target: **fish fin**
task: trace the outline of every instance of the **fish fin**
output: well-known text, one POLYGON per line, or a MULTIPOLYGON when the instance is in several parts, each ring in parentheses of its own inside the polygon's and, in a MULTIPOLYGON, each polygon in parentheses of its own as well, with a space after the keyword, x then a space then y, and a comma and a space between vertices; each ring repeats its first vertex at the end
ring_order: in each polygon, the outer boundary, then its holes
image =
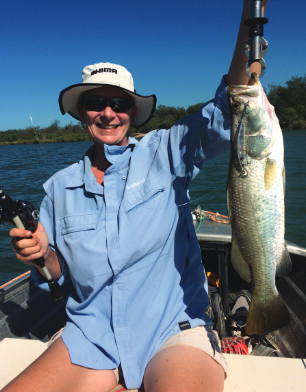
POLYGON ((240 252, 235 238, 233 234, 232 238, 231 257, 231 262, 234 268, 240 277, 249 283, 251 280, 251 276, 250 269, 240 252))
MULTIPOLYGON (((277 291, 276 290, 276 295, 272 297, 272 298, 268 303, 264 304, 262 302, 262 298, 259 300, 252 296, 252 300, 251 302, 245 330, 247 335, 258 334, 267 334, 273 331, 275 331, 287 325, 290 321, 290 316, 287 308, 285 304, 277 291)), ((263 295, 261 292, 261 296, 263 295)))
POLYGON ((271 159, 267 159, 265 169, 264 178, 265 188, 268 189, 272 188, 272 187, 274 184, 277 177, 277 164, 275 160, 271 159))
POLYGON ((276 266, 276 277, 284 277, 288 275, 290 273, 292 268, 292 264, 290 256, 286 246, 286 243, 284 243, 284 247, 283 249, 282 256, 279 262, 276 266))

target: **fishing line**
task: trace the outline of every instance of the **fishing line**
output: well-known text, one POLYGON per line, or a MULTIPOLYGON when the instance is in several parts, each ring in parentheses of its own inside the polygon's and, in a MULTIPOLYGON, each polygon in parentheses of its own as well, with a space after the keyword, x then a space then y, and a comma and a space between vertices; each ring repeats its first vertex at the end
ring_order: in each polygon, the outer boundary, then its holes
POLYGON ((212 191, 205 194, 201 197, 194 199, 190 200, 190 201, 183 204, 178 205, 177 207, 179 207, 189 204, 193 203, 204 198, 209 195, 213 193, 217 190, 221 188, 221 186, 214 188, 212 191))
POLYGON ((201 199, 211 194, 212 194, 217 190, 222 189, 220 188, 224 189, 224 185, 220 186, 222 185, 219 186, 214 188, 213 189, 212 191, 207 193, 203 196, 200 198, 191 200, 191 202, 198 201, 196 200, 201 199))
MULTIPOLYGON (((184 203, 177 205, 172 206, 174 207, 158 207, 158 208, 143 206, 146 209, 157 210, 164 210, 181 207, 198 201, 203 199, 209 195, 213 193, 219 189, 223 188, 223 184, 221 187, 221 185, 218 187, 216 187, 211 191, 198 198, 193 199, 184 203)), ((150 200, 149 198, 148 203, 150 200)))

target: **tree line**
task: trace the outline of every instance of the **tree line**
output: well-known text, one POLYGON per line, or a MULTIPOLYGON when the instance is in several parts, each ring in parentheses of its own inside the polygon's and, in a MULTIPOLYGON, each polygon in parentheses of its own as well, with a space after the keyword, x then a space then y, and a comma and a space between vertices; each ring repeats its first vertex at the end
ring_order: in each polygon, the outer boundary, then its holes
MULTIPOLYGON (((302 129, 306 129, 306 75, 303 77, 292 77, 284 86, 273 84, 269 85, 268 99, 275 108, 276 113, 279 119, 282 130, 302 129)), ((29 144, 42 143, 63 142, 86 141, 92 140, 90 135, 87 131, 85 125, 81 122, 74 124, 71 123, 63 127, 59 127, 59 121, 55 120, 50 126, 45 128, 35 127, 29 127, 25 129, 14 129, 0 132, 0 144, 29 144)), ((155 129, 168 129, 178 120, 187 115, 195 113, 204 103, 198 103, 187 108, 159 105, 150 121, 141 128, 136 129, 132 127, 130 129, 130 134, 137 133, 145 134, 155 129)))
MULTIPOLYGON (((0 132, 0 145, 13 144, 29 144, 46 143, 65 142, 88 141, 92 140, 91 136, 82 122, 75 124, 75 125, 71 123, 63 127, 59 127, 59 121, 55 120, 50 126, 45 128, 35 127, 29 127, 25 129, 16 129, 0 132)), ((137 134, 138 133, 144 134, 154 129, 169 128, 179 119, 189 114, 195 113, 204 103, 197 103, 199 104, 189 106, 187 109, 180 107, 168 107, 163 105, 159 105, 150 121, 146 125, 139 129, 136 129, 131 126, 128 132, 137 134)))
POLYGON ((25 129, 18 129, 8 130, 0 133, 0 144, 29 144, 48 143, 82 141, 87 141, 92 140, 90 135, 87 131, 84 125, 80 122, 75 125, 71 123, 69 125, 62 127, 59 126, 59 121, 55 120, 49 127, 43 128, 38 127, 40 126, 32 127, 28 127, 25 129))
POLYGON ((269 92, 267 96, 270 102, 275 108, 276 114, 279 119, 282 130, 306 129, 306 73, 304 77, 293 77, 285 83, 287 86, 283 86, 274 84, 269 84, 269 92))

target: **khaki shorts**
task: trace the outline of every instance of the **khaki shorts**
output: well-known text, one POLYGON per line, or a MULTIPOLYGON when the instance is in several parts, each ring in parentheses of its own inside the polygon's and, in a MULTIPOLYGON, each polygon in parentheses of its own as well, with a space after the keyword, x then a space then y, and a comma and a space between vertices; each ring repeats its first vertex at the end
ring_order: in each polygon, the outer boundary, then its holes
MULTIPOLYGON (((193 328, 181 332, 174 335, 164 342, 164 343, 154 355, 151 359, 158 353, 163 350, 169 347, 174 346, 182 345, 189 346, 199 349, 207 354, 213 358, 217 363, 221 365, 224 370, 226 379, 227 375, 227 363, 221 352, 221 351, 217 336, 215 334, 212 330, 211 326, 201 326, 193 328)), ((113 369, 118 383, 123 381, 123 377, 121 367, 120 365, 119 368, 113 369)))
MULTIPOLYGON (((174 335, 164 342, 164 343, 159 349, 153 356, 152 358, 158 353, 163 350, 169 347, 181 345, 190 346, 201 350, 210 356, 219 364, 223 367, 225 374, 225 379, 227 376, 227 363, 225 359, 221 353, 220 346, 218 339, 216 335, 212 330, 211 326, 200 326, 198 327, 192 328, 181 332, 174 335)), ((118 383, 124 382, 121 366, 113 370, 115 374, 118 383)), ((64 328, 63 328, 53 336, 48 343, 48 348, 56 339, 60 338, 64 328)))

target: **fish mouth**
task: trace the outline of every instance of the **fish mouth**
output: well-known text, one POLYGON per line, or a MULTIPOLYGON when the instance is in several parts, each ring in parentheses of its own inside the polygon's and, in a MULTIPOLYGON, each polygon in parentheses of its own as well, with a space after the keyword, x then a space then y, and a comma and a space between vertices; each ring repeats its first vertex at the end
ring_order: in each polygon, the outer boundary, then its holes
POLYGON ((254 72, 252 75, 251 79, 249 80, 248 85, 236 85, 228 86, 227 89, 229 95, 237 97, 245 101, 245 100, 249 100, 256 99, 260 94, 260 83, 258 75, 254 72))
POLYGON ((257 85, 255 86, 259 87, 259 83, 260 83, 258 74, 255 72, 254 71, 251 75, 251 77, 248 83, 248 86, 252 86, 257 85))
POLYGON ((259 96, 259 87, 258 85, 248 86, 242 85, 238 85, 236 86, 229 86, 228 85, 227 90, 230 96, 234 96, 240 98, 241 100, 250 99, 252 98, 255 99, 259 96))

